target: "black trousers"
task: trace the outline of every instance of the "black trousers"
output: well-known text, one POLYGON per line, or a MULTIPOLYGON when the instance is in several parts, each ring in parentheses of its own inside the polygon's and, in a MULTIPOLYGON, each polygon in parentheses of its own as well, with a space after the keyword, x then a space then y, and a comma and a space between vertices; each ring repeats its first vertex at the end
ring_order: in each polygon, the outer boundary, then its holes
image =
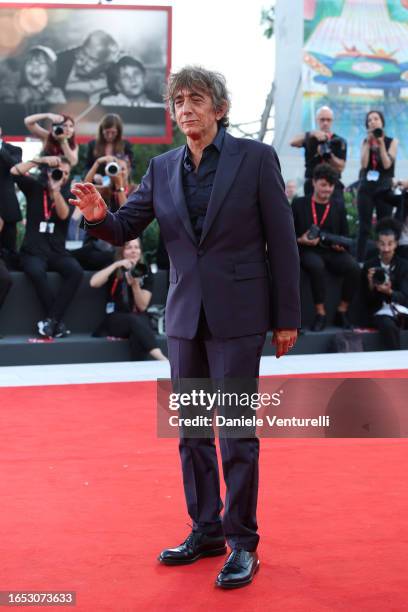
POLYGON ((393 317, 385 315, 375 315, 373 318, 375 327, 379 330, 380 336, 385 349, 390 350, 399 350, 401 347, 400 332, 400 328, 397 322, 393 317))
MULTIPOLYGON (((220 515, 223 506, 220 496, 219 472, 214 437, 202 438, 184 437, 180 431, 179 447, 185 495, 188 512, 193 522, 193 530, 215 535, 224 534, 231 548, 239 547, 251 551, 256 550, 259 539, 256 516, 258 488, 259 439, 255 437, 247 438, 236 438, 220 437, 219 441, 226 492, 225 506, 222 522, 220 515)), ((192 340, 168 337, 168 347, 172 381, 177 385, 181 379, 210 378, 216 380, 258 378, 260 359, 265 339, 265 333, 228 339, 217 339, 212 336, 202 310, 198 332, 192 340)))
POLYGON ((3 260, 0 257, 0 307, 1 307, 12 285, 12 281, 11 276, 3 260))
POLYGON ((376 210, 377 221, 381 219, 392 215, 393 206, 395 198, 391 190, 385 191, 375 192, 373 187, 373 190, 359 189, 357 197, 357 202, 359 222, 359 226, 357 242, 357 258, 358 262, 364 262, 366 256, 367 242, 371 234, 373 211, 376 210))
POLYGON ((104 326, 110 335, 125 338, 129 338, 132 360, 143 360, 152 349, 159 348, 147 314, 143 313, 119 313, 121 312, 107 315, 104 326))
POLYGON ((83 275, 83 271, 79 263, 70 255, 53 253, 50 257, 30 255, 25 253, 21 253, 22 266, 24 271, 32 282, 42 305, 46 318, 53 318, 60 321, 74 296, 81 281, 83 275), (63 278, 63 282, 56 296, 54 295, 47 278, 47 271, 57 271, 63 278))
POLYGON ((317 247, 305 247, 301 246, 299 250, 301 266, 305 269, 310 278, 313 298, 315 304, 325 303, 326 287, 325 271, 326 267, 332 273, 343 277, 341 299, 347 302, 351 301, 358 288, 361 274, 360 268, 354 258, 347 252, 337 252, 329 248, 317 247))

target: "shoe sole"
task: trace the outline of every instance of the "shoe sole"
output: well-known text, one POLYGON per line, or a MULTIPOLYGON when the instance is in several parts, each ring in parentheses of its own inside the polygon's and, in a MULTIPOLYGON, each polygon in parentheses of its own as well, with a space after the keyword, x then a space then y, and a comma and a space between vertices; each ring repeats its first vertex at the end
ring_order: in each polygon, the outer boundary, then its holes
POLYGON ((191 559, 161 559, 159 555, 158 560, 161 564, 168 565, 185 565, 193 563, 201 558, 218 556, 226 554, 227 550, 226 546, 222 547, 224 548, 220 548, 202 552, 191 559))
POLYGON ((216 587, 226 589, 234 589, 239 588, 245 586, 249 584, 253 581, 254 576, 255 576, 259 569, 260 563, 258 559, 256 567, 253 574, 248 580, 237 583, 229 583, 223 584, 216 581, 215 584, 216 587))

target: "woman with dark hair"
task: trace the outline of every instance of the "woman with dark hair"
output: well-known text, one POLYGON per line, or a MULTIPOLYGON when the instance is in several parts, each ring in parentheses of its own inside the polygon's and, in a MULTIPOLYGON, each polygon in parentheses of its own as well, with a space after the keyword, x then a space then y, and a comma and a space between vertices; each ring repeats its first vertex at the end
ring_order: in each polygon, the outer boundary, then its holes
POLYGON ((43 147, 42 155, 64 157, 68 159, 73 168, 78 162, 78 146, 75 139, 75 124, 74 120, 71 116, 63 114, 45 113, 38 113, 26 117, 24 121, 27 128, 31 133, 42 141, 43 147), (52 127, 48 130, 42 127, 38 122, 49 119, 52 123, 52 127))
POLYGON ((381 111, 373 110, 367 113, 365 123, 367 130, 367 136, 362 143, 361 152, 361 161, 360 182, 357 199, 359 219, 359 230, 357 244, 357 259, 361 266, 365 258, 367 241, 370 235, 374 207, 376 211, 377 220, 391 215, 393 204, 392 182, 398 145, 398 139, 386 136, 384 131, 385 119, 381 111))
POLYGON ((135 239, 127 242, 118 249, 116 260, 109 266, 95 273, 90 280, 90 287, 97 288, 107 285, 106 316, 97 333, 99 335, 101 328, 113 336, 130 338, 132 360, 143 360, 147 354, 158 360, 168 360, 157 345, 155 335, 151 327, 148 316, 145 312, 149 305, 152 295, 152 280, 147 268, 144 264, 140 239, 135 239))
POLYGON ((48 47, 40 45, 31 48, 28 52, 21 67, 21 75, 20 86, 17 93, 17 102, 20 104, 42 103, 55 104, 64 104, 66 99, 62 89, 54 86, 54 81, 56 74, 56 65, 57 57, 54 51, 48 47))
POLYGON ((130 166, 131 174, 134 170, 134 157, 131 145, 128 141, 123 139, 123 124, 119 115, 115 114, 106 114, 99 123, 97 138, 88 143, 87 156, 87 160, 85 165, 87 172, 91 169, 97 159, 106 156, 111 156, 126 160, 130 166))

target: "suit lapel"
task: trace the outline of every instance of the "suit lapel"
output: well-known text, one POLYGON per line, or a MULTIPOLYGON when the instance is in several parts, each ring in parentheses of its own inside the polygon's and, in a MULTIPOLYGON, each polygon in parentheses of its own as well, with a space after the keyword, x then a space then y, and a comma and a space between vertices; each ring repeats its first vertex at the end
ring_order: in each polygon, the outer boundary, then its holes
POLYGON ((188 234, 196 245, 198 243, 192 227, 185 199, 182 181, 182 167, 184 151, 184 146, 172 152, 174 153, 167 158, 167 168, 169 185, 174 204, 181 220, 188 234))
POLYGON ((226 133, 218 164, 212 191, 205 218, 203 228, 200 244, 203 242, 210 229, 229 190, 235 178, 245 153, 241 151, 238 140, 226 133))

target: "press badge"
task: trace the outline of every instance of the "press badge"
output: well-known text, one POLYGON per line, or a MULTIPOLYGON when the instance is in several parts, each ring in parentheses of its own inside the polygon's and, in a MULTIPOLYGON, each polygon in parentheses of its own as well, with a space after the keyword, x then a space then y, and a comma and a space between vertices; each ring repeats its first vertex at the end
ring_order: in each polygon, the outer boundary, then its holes
POLYGON ((115 303, 113 302, 107 302, 106 305, 106 314, 112 314, 115 310, 115 303))
POLYGON ((375 182, 379 180, 380 175, 379 171, 375 170, 371 170, 367 172, 366 180, 371 182, 375 182))
POLYGON ((47 222, 43 221, 39 223, 39 232, 42 233, 46 233, 47 231, 47 222))

